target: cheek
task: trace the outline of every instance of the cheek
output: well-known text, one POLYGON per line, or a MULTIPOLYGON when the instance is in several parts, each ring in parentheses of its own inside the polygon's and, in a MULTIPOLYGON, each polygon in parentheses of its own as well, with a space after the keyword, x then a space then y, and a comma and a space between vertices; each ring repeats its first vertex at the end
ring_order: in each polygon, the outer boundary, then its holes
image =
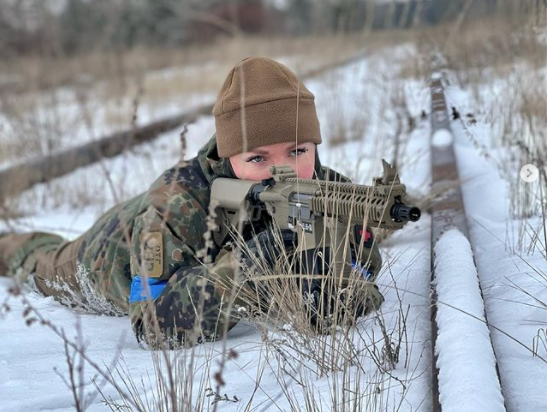
POLYGON ((294 167, 298 177, 302 179, 312 179, 313 177, 314 169, 314 165, 309 162, 301 163, 299 161, 298 165, 294 167))
POLYGON ((315 156, 305 155, 299 158, 297 163, 296 159, 293 160, 292 165, 293 170, 296 172, 298 177, 302 179, 312 179, 314 174, 314 170, 315 156))

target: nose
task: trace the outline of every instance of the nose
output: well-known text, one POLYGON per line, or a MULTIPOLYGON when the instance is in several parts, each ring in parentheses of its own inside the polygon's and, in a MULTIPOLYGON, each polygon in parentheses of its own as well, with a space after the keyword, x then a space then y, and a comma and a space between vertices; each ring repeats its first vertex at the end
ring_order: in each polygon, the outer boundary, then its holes
POLYGON ((272 159, 272 165, 277 166, 291 166, 294 170, 294 165, 295 163, 293 159, 287 158, 287 156, 282 154, 271 157, 273 158, 272 159))

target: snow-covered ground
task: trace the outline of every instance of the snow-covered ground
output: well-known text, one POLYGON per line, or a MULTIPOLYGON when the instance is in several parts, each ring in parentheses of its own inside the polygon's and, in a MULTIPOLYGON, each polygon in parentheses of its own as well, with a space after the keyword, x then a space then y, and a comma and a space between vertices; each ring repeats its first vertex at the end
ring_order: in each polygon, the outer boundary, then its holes
MULTIPOLYGON (((430 279, 431 273, 430 215, 425 211, 420 221, 392 235, 380 244, 385 266, 377 282, 386 299, 379 319, 373 316, 361 320, 349 336, 355 348, 351 363, 336 355, 338 369, 319 374, 319 362, 329 359, 287 331, 270 329, 265 337, 252 323, 242 322, 231 331, 226 342, 209 343, 174 354, 184 366, 192 358, 196 363, 187 370, 194 383, 194 400, 212 410, 214 397, 197 398, 207 392, 198 386, 215 389, 221 359, 226 359, 220 396, 229 398, 217 403, 219 411, 305 410, 310 398, 325 410, 431 411, 430 279), (401 346, 394 366, 390 366, 382 354, 386 345, 378 320, 383 318, 392 348, 401 346), (232 348, 238 356, 226 356, 232 348)), ((399 165, 402 180, 414 197, 427 196, 430 184, 429 120, 419 120, 420 111, 429 109, 428 83, 397 78, 399 61, 409 58, 405 47, 380 52, 305 82, 315 95, 324 139, 319 149, 323 163, 351 177, 356 182, 370 184, 372 176, 380 174, 382 156, 391 162, 397 126, 397 111, 391 107, 403 90, 410 110, 417 122, 415 130, 401 136, 399 165), (328 145, 342 135, 354 140, 336 146, 328 145)), ((494 166, 483 159, 454 122, 455 141, 475 256, 486 299, 486 310, 489 322, 530 347, 539 327, 545 327, 545 312, 527 304, 531 301, 513 283, 545 299, 545 280, 541 284, 531 266, 545 273, 545 260, 538 254, 517 257, 505 249, 509 192, 494 166)), ((29 215, 9 223, 20 230, 47 230, 73 238, 87 229, 99 215, 114 204, 142 192, 163 171, 179 159, 179 133, 174 131, 124 154, 31 189, 19 197, 17 207, 29 215)), ((11 311, 0 311, 0 410, 28 412, 33 410, 72 411, 74 400, 62 377, 69 377, 63 341, 44 325, 25 326, 24 307, 19 298, 7 295, 11 280, 0 277, 0 304, 8 298, 11 311)), ((138 347, 127 319, 75 313, 50 299, 28 294, 26 299, 72 340, 80 331, 89 358, 103 368, 118 360, 136 384, 143 398, 156 388, 153 354, 138 347)), ((547 408, 544 386, 547 375, 546 364, 496 330, 491 331, 498 357, 506 406, 510 412, 540 411, 547 408)), ((188 127, 186 157, 192 157, 214 132, 214 120, 206 115, 188 127)), ((460 89, 450 88, 449 104, 472 106, 471 97, 460 89)), ((475 130, 486 145, 489 124, 480 118, 475 130)), ((100 396, 94 399, 88 411, 108 411, 100 396)), ((104 395, 118 401, 120 395, 108 383, 102 387, 104 395)), ((96 373, 88 363, 82 373, 87 384, 96 373)), ((86 385, 86 393, 94 393, 94 386, 86 385)))

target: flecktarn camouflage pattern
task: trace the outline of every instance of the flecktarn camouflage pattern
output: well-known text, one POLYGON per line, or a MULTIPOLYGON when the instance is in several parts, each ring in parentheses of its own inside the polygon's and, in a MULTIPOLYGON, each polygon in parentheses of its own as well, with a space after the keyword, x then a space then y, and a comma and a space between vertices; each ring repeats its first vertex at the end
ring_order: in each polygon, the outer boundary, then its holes
MULTIPOLYGON (((69 243, 59 236, 46 233, 10 234, 0 237, 0 273, 15 277, 23 283, 31 283, 42 294, 52 296, 63 304, 90 312, 118 316, 129 315, 137 339, 153 348, 170 347, 181 344, 189 346, 201 341, 218 339, 239 321, 239 308, 246 303, 239 297, 238 278, 240 272, 235 255, 212 243, 210 233, 212 220, 209 216, 210 184, 215 177, 236 178, 227 159, 218 158, 215 136, 191 160, 181 161, 161 175, 145 193, 109 209, 87 232, 69 243)), ((363 254, 363 260, 370 260, 369 268, 374 280, 383 263, 376 243, 372 242, 363 254)), ((316 154, 315 174, 319 179, 336 174, 322 166, 316 154)), ((373 306, 381 305, 382 297, 378 291, 373 306)))

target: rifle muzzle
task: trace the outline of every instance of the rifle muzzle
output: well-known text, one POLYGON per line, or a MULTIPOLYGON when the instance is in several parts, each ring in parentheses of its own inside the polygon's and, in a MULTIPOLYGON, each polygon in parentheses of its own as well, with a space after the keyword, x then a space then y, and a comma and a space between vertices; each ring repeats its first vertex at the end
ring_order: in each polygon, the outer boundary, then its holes
POLYGON ((421 212, 418 207, 406 205, 402 203, 397 203, 392 206, 390 213, 391 217, 397 222, 409 221, 415 222, 419 220, 421 216, 421 212))

